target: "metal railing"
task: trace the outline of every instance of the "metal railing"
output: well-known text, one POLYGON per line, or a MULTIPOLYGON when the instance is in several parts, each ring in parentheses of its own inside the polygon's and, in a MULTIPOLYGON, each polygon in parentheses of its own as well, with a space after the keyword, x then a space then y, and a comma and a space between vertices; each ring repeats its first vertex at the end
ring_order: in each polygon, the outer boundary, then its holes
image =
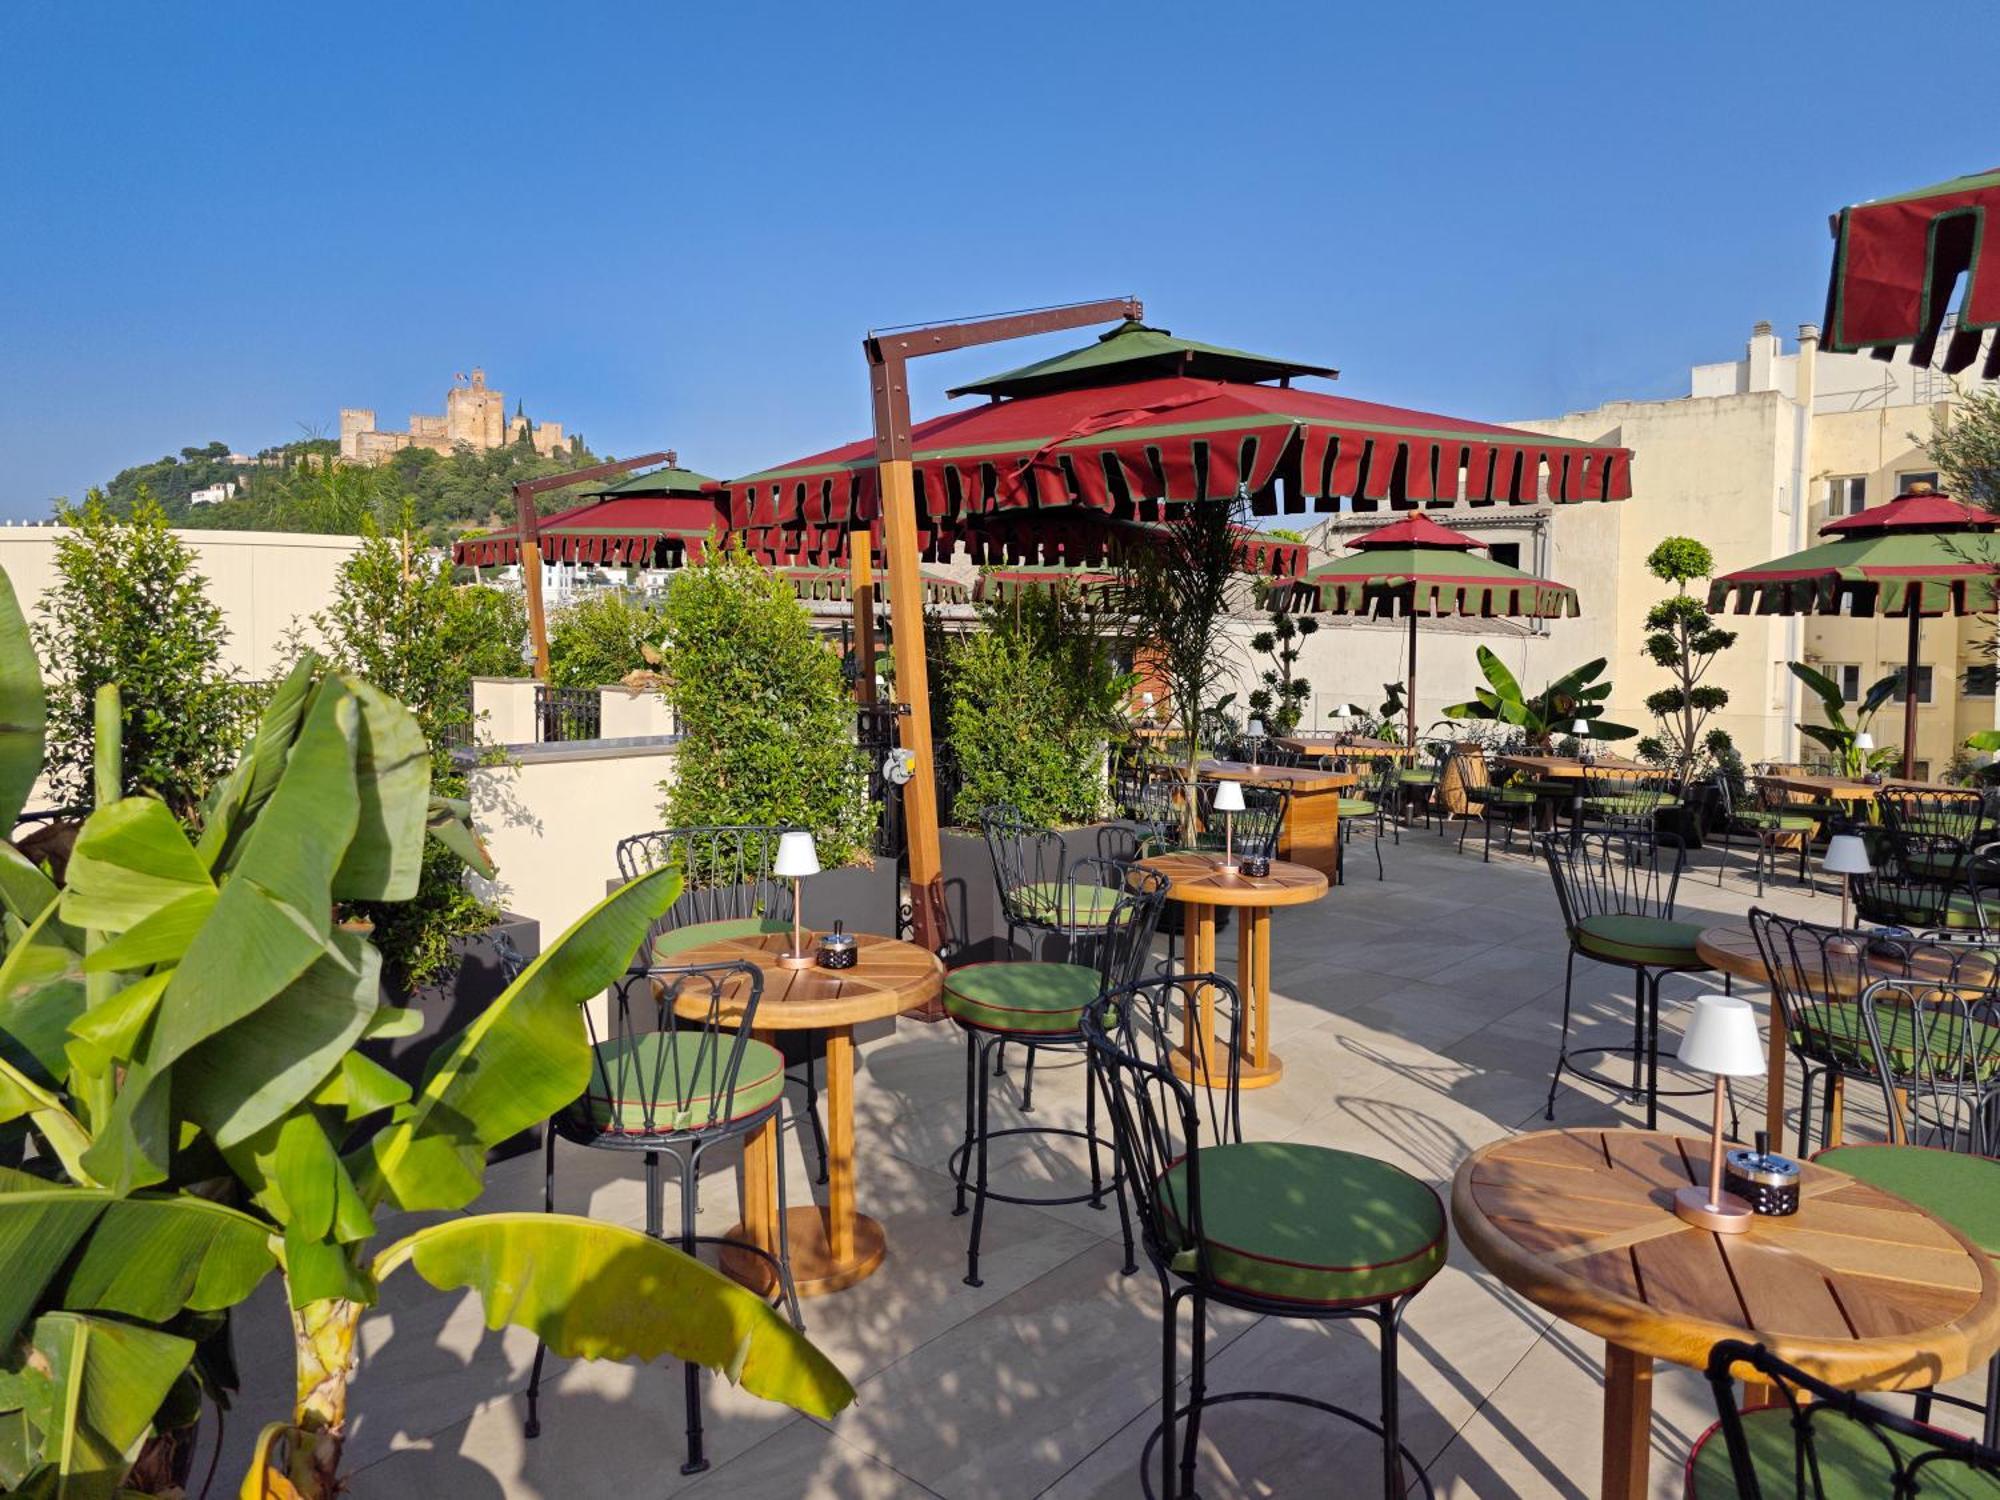
POLYGON ((596 688, 559 688, 539 683, 534 690, 538 742, 544 743, 593 740, 601 738, 601 696, 596 688))

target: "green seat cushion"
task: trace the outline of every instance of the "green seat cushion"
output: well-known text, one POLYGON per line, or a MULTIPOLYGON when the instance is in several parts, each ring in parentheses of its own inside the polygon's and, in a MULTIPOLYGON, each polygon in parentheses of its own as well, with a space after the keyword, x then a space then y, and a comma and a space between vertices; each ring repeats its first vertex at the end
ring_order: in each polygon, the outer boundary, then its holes
POLYGON ((1587 796, 1582 800, 1585 811, 1603 816, 1641 817, 1677 807, 1679 800, 1664 794, 1632 793, 1613 795, 1587 796))
POLYGON ((1734 815, 1737 822, 1745 827, 1761 832, 1812 833, 1817 821, 1812 816, 1777 810, 1763 809, 1746 809, 1737 811, 1734 815))
POLYGON ((1478 804, 1501 804, 1513 806, 1529 806, 1535 802, 1537 794, 1530 789, 1521 787, 1487 785, 1466 787, 1466 795, 1469 801, 1478 804))
POLYGON ((1933 895, 1927 900, 1899 899, 1894 886, 1883 886, 1866 892, 1865 899, 1856 903, 1864 920, 1892 925, 1957 930, 1977 930, 1983 927, 1981 907, 1970 892, 1950 891, 1940 905, 1933 895))
POLYGON ((689 924, 658 935, 652 942, 653 961, 664 964, 678 963, 681 955, 692 949, 717 941, 776 933, 790 933, 790 922, 761 917, 746 917, 689 924))
POLYGON ((1377 803, 1366 799, 1343 797, 1338 800, 1338 816, 1343 818, 1371 816, 1377 811, 1377 803))
POLYGON ((1895 1194, 1954 1226, 1990 1255, 2000 1257, 2000 1160, 1929 1147, 1886 1144, 1867 1144, 1824 1149, 1813 1160, 1895 1194))
POLYGON ((725 1071, 736 1040, 731 1033, 711 1033, 698 1029, 648 1033, 596 1045, 590 1084, 574 1111, 595 1128, 609 1134, 660 1134, 704 1129, 754 1115, 778 1100, 785 1082, 783 1058, 774 1046, 746 1037, 733 1095, 718 1101, 720 1075, 725 1071))
POLYGON ((1646 916, 1619 914, 1597 914, 1583 918, 1573 936, 1579 951, 1614 962, 1679 967, 1706 967, 1695 949, 1702 925, 1646 916))
POLYGON ((1066 1034, 1078 1031, 1083 1010, 1100 992, 1101 980, 1096 968, 1075 964, 1043 962, 987 962, 964 966, 947 974, 943 990, 946 1013, 965 1024, 984 1030, 1014 1033, 1066 1034))
MULTIPOLYGON (((1224 1287, 1262 1297, 1321 1306, 1377 1303, 1419 1288, 1444 1265, 1449 1246, 1443 1203, 1427 1184, 1394 1166, 1360 1154, 1300 1143, 1254 1142, 1199 1147, 1202 1228, 1213 1274, 1224 1287)), ((1169 1227, 1183 1234, 1175 1268, 1190 1273, 1196 1268, 1196 1248, 1185 1239, 1186 1161, 1165 1172, 1157 1185, 1169 1227)))
MULTIPOLYGON (((1059 924, 1100 925, 1110 919, 1120 898, 1120 892, 1110 887, 1076 882, 1036 882, 1014 888, 1013 895, 1019 911, 1034 920, 1059 924)), ((1216 847, 1221 847, 1219 834, 1216 847)))
POLYGON ((1404 769, 1397 773, 1399 782, 1406 786, 1425 786, 1434 785, 1436 781, 1436 772, 1413 769, 1404 769))
MULTIPOLYGON (((1823 1407, 1813 1410, 1811 1427, 1821 1494, 1828 1500, 1883 1500, 1894 1493, 1894 1471, 1882 1443, 1891 1442, 1906 1463, 1928 1449, 1920 1440, 1879 1428, 1872 1429, 1823 1407)), ((1797 1448, 1790 1407, 1782 1404, 1743 1413, 1745 1440, 1762 1495, 1771 1500, 1804 1500, 1795 1483, 1797 1448)), ((1742 1493, 1734 1478, 1726 1440, 1717 1424, 1701 1436, 1689 1460, 1686 1492, 1690 1500, 1731 1500, 1742 1493)), ((1919 1470, 1924 1500, 2000 1500, 2000 1480, 1977 1473, 1962 1463, 1932 1463, 1919 1470)))
POLYGON ((1950 882, 1955 882, 1961 878, 1970 859, 1970 854, 1962 850, 1941 850, 1933 851, 1908 852, 1899 856, 1900 863, 1909 871, 1925 878, 1950 882))
POLYGON ((1538 797, 1570 799, 1576 795, 1577 789, 1576 784, 1558 781, 1540 782, 1531 781, 1512 783, 1517 787, 1531 792, 1538 797))
MULTIPOLYGON (((1931 1067, 1940 1072, 1948 1070, 1959 1053, 1961 1019, 1952 1009, 1927 1009, 1920 1038, 1916 1017, 1907 1009, 1878 1003, 1876 1013, 1885 1048, 1898 1074, 1914 1074, 1922 1057, 1927 1056, 1931 1067)), ((1817 1039, 1838 1059, 1873 1071, 1874 1057, 1860 1004, 1844 1003, 1815 1005, 1810 1012, 1811 1023, 1820 1033, 1817 1039)), ((2000 1029, 1975 1018, 1970 1049, 1975 1075, 1985 1081, 2000 1073, 2000 1029)))

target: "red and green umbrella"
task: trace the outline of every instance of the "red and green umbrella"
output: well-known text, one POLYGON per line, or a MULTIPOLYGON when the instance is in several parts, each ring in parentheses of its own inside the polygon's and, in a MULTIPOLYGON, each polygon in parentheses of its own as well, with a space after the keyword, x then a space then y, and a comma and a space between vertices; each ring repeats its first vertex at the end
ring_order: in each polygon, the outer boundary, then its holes
POLYGON ((1721 611, 1733 602, 1736 613, 1906 616, 1909 622, 1903 774, 1910 775, 1914 759, 1920 627, 1922 617, 1960 616, 1994 609, 1996 569, 2000 569, 2000 516, 1963 504, 1922 484, 1884 504, 1828 523, 1820 534, 1834 539, 1780 559, 1724 575, 1711 583, 1710 609, 1721 611))
MULTIPOLYGON (((1964 289, 1954 329, 1939 368, 1953 374, 1974 364, 1987 333, 2000 324, 2000 168, 1909 192, 1844 208, 1834 217, 1835 255, 1829 289, 1824 347, 1840 353, 1869 352, 1888 360, 1898 345, 1911 345, 1911 363, 1930 365, 1941 336, 1953 285, 1964 276, 1964 289)), ((1987 345, 1982 378, 2000 378, 2000 338, 1987 345)))
MULTIPOLYGON (((544 561, 645 568, 672 567, 702 559, 710 533, 727 534, 728 508, 711 477, 674 465, 626 477, 591 493, 589 500, 538 522, 544 561)), ((519 531, 509 528, 455 543, 453 560, 461 565, 494 566, 520 562, 519 531)))
POLYGON ((1348 543, 1355 553, 1311 569, 1297 585, 1295 596, 1322 613, 1406 617, 1409 629, 1406 706, 1407 742, 1415 744, 1417 619, 1428 616, 1557 618, 1579 614, 1576 590, 1478 555, 1487 546, 1473 537, 1441 525, 1419 512, 1360 536, 1348 543))

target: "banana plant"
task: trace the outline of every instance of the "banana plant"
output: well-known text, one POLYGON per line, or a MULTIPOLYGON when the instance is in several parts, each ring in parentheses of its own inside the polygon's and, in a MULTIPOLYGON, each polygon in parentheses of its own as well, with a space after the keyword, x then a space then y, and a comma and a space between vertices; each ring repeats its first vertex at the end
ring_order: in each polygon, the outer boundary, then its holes
POLYGON ((1525 694, 1517 679, 1494 652, 1482 645, 1477 650, 1478 664, 1490 687, 1476 689, 1476 699, 1444 708, 1446 718, 1503 722, 1522 732, 1530 747, 1547 748, 1556 736, 1569 734, 1578 719, 1589 723, 1591 739, 1610 741, 1635 737, 1637 729, 1602 719, 1603 702, 1611 693, 1611 683, 1600 681, 1608 662, 1600 657, 1556 679, 1534 696, 1525 694))
POLYGON ((1830 751, 1841 773, 1856 780, 1871 771, 1889 769, 1901 763, 1900 747, 1861 748, 1858 742, 1860 735, 1868 730, 1879 710, 1891 700, 1902 679, 1902 670, 1893 671, 1869 686, 1850 721, 1847 715, 1847 703, 1837 683, 1824 674, 1802 662, 1788 663, 1790 671, 1817 695, 1828 722, 1824 725, 1800 723, 1795 726, 1801 734, 1830 751))
MULTIPOLYGON (((580 1005, 612 984, 682 888, 677 870, 653 871, 606 897, 529 966, 466 1030, 442 1045, 414 1088, 373 1062, 363 1044, 412 1030, 416 1013, 381 1004, 379 953, 340 913, 348 903, 407 900, 416 889, 424 844, 456 811, 430 798, 428 750, 410 712, 364 680, 330 673, 309 657, 276 690, 249 749, 207 803, 195 838, 154 798, 103 799, 81 829, 62 890, 9 849, 0 853, 0 900, 17 930, 0 963, 0 1131, 23 1138, 20 1166, 0 1175, 0 1490, 94 1500, 118 1494, 147 1437, 190 1401, 203 1334, 269 1276, 281 1277, 291 1312, 297 1379, 293 1416, 261 1433, 243 1496, 316 1500, 338 1493, 357 1330, 388 1276, 407 1270, 440 1290, 472 1289, 490 1327, 522 1326, 567 1357, 684 1360, 721 1371, 753 1393, 826 1417, 853 1400, 846 1378, 762 1300, 673 1247, 635 1231, 560 1214, 455 1214, 378 1247, 378 1214, 466 1209, 480 1194, 488 1148, 550 1117, 584 1091, 592 1061, 580 1005)), ((19 662, 0 666, 0 806, 17 793, 32 756, 9 753, 19 662)), ((9 596, 0 599, 0 644, 8 641, 9 596)))

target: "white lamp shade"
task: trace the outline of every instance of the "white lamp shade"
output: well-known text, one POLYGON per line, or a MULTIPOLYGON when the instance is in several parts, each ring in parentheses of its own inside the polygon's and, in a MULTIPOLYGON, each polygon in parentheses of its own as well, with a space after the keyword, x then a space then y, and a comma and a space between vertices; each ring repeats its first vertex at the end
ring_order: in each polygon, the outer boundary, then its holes
POLYGON ((1829 873, 1843 875, 1871 873, 1872 868, 1865 842, 1860 836, 1853 834, 1837 834, 1830 838, 1822 862, 1822 869, 1829 873))
POLYGON ((819 874, 820 866, 812 833, 804 831, 789 831, 781 834, 771 873, 780 878, 797 878, 819 874))
POLYGON ((1590 726, 1587 720, 1577 719, 1572 723, 1571 733, 1576 736, 1588 737, 1590 733, 1590 726))
POLYGON ((1218 782, 1212 806, 1214 811, 1220 813, 1233 813, 1245 810, 1245 802, 1241 785, 1232 780, 1218 782))
POLYGON ((1261 719, 1252 719, 1248 721, 1246 733, 1249 737, 1255 739, 1265 737, 1265 727, 1261 719))
POLYGON ((1854 742, 1855 748, 1864 752, 1872 751, 1877 747, 1871 732, 1863 731, 1856 735, 1854 742))
POLYGON ((1141 693, 1141 702, 1150 707, 1155 703, 1155 696, 1151 691, 1141 693))
POLYGON ((1740 998, 1710 995, 1698 998, 1678 1050, 1679 1062, 1693 1070, 1716 1075, 1744 1077, 1762 1075, 1767 1071, 1768 1060, 1751 1005, 1740 998))

